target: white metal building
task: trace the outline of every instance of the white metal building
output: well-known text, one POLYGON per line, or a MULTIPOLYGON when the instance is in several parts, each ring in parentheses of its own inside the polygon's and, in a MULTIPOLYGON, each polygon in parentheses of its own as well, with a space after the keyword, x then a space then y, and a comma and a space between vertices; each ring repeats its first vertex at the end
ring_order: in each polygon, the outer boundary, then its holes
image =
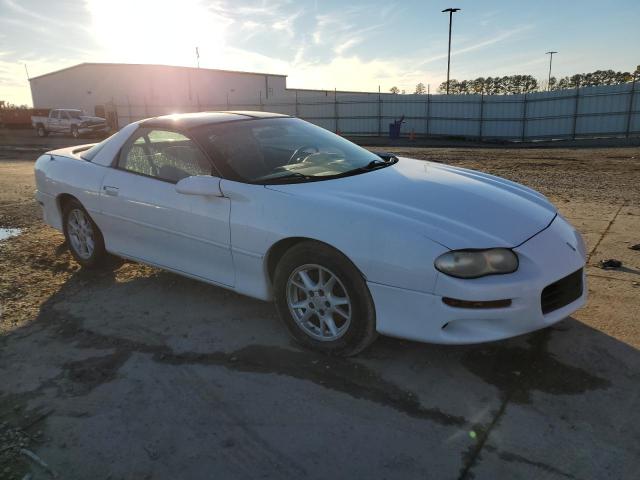
POLYGON ((182 111, 194 111, 214 106, 221 107, 235 103, 261 103, 274 96, 283 97, 286 86, 286 75, 231 71, 158 65, 130 64, 83 63, 72 67, 31 78, 30 83, 34 108, 79 108, 102 116, 110 111, 116 111, 120 117, 137 118, 175 112, 177 107, 182 111))

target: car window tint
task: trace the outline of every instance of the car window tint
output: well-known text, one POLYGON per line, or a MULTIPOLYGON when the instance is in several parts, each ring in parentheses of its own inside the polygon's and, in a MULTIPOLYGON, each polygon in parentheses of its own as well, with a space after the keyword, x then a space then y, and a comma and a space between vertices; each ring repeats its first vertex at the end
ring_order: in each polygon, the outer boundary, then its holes
POLYGON ((162 142, 176 142, 189 141, 189 139, 180 133, 169 131, 153 130, 148 133, 149 142, 153 143, 162 142))
POLYGON ((315 177, 329 177, 366 166, 373 161, 380 161, 378 156, 324 129, 296 118, 273 118, 269 119, 207 125, 191 131, 205 149, 223 177, 242 182, 266 182, 279 177, 297 175, 315 177))
POLYGON ((189 176, 198 175, 211 175, 212 171, 211 164, 198 147, 188 137, 176 132, 156 130, 142 132, 130 146, 125 156, 121 158, 120 167, 127 170, 171 182, 176 182, 189 176))

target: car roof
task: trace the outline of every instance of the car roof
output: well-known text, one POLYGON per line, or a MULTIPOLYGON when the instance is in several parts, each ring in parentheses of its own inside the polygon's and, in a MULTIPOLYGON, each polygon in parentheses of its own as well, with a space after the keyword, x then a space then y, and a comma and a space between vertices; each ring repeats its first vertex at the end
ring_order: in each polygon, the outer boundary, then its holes
POLYGON ((139 125, 146 128, 178 128, 189 129, 206 125, 246 120, 269 118, 289 117, 288 115, 259 111, 214 111, 212 112, 206 112, 175 114, 156 117, 141 121, 139 125))

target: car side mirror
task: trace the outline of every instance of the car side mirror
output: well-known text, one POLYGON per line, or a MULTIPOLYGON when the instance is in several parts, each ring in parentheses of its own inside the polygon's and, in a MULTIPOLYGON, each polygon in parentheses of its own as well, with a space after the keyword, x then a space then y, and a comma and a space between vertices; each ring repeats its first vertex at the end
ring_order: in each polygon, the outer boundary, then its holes
POLYGON ((191 176, 184 178, 176 183, 175 188, 178 193, 188 195, 209 196, 222 197, 223 195, 220 186, 220 178, 206 175, 199 175, 197 176, 191 176))

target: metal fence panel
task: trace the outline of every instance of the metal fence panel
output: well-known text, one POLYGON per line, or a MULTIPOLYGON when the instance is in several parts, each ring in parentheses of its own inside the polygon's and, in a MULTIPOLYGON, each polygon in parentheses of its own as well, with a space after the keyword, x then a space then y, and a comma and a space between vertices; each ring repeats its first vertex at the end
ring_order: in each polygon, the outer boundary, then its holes
POLYGON ((640 95, 639 86, 636 82, 634 93, 630 100, 629 111, 629 115, 627 127, 627 133, 633 133, 640 134, 640 95))
POLYGON ((144 118, 173 113, 210 110, 256 110, 276 112, 300 117, 329 130, 348 135, 388 135, 389 123, 404 118, 401 134, 421 136, 450 136, 526 140, 550 138, 570 138, 590 136, 626 136, 640 134, 640 82, 619 85, 591 87, 516 95, 401 95, 385 93, 362 93, 326 91, 287 90, 285 95, 277 97, 245 99, 234 98, 224 105, 201 105, 197 98, 194 104, 180 106, 162 105, 132 105, 126 97, 114 102, 120 125, 144 118))

